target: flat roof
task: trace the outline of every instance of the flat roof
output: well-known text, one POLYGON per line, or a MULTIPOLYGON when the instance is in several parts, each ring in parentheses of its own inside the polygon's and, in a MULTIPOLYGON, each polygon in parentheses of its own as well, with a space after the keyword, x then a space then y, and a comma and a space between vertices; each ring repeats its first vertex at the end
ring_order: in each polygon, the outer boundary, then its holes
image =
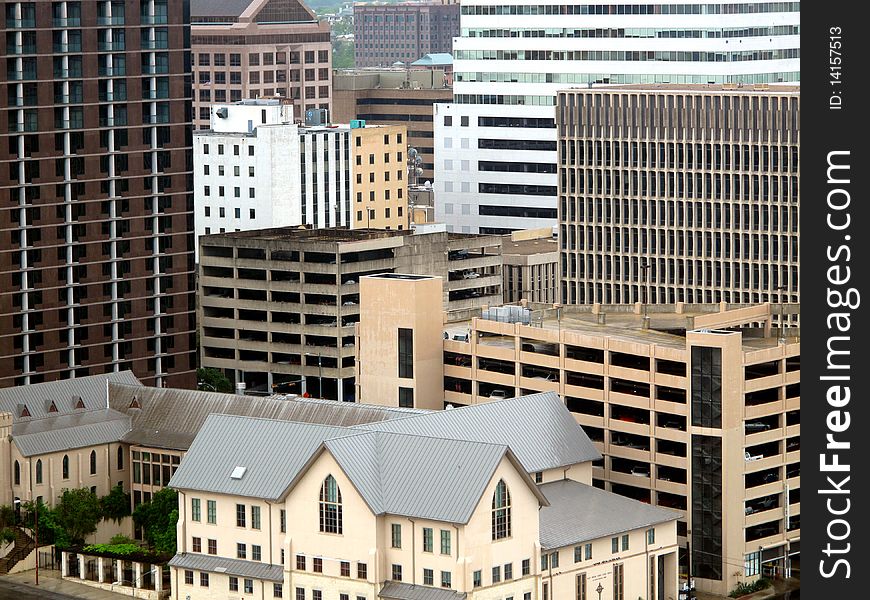
POLYGON ((547 253, 558 252, 558 241, 552 238, 540 238, 534 239, 515 241, 505 241, 502 246, 502 255, 522 255, 526 256, 547 253))
POLYGON ((213 234, 202 237, 208 240, 217 238, 240 239, 285 240, 292 239, 331 242, 347 242, 378 239, 384 239, 414 234, 411 230, 350 229, 338 227, 313 229, 302 226, 283 227, 213 234))
POLYGON ((646 84, 596 84, 591 87, 584 86, 567 88, 559 91, 564 92, 577 93, 617 91, 647 91, 690 92, 694 93, 713 92, 738 93, 742 94, 753 93, 800 95, 800 86, 793 83, 745 84, 736 83, 732 84, 725 83, 707 84, 672 83, 648 83, 646 84))

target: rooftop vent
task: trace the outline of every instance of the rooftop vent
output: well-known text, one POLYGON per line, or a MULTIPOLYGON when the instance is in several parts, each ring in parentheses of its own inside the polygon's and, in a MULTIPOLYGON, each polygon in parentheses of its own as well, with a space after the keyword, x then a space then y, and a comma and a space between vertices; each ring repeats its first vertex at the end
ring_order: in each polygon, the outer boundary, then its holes
POLYGON ((231 474, 231 478, 237 480, 242 479, 246 472, 247 468, 243 466, 236 466, 231 474))
POLYGON ((224 107, 217 109, 215 112, 216 116, 220 118, 224 118, 224 119, 228 117, 228 109, 225 107, 224 107))

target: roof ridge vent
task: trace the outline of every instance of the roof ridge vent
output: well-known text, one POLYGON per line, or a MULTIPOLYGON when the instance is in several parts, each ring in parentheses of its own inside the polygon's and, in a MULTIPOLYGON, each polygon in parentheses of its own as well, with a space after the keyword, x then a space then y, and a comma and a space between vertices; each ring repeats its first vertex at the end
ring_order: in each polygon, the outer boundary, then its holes
POLYGON ((244 466, 236 466, 230 475, 231 479, 240 480, 243 478, 248 468, 244 466))

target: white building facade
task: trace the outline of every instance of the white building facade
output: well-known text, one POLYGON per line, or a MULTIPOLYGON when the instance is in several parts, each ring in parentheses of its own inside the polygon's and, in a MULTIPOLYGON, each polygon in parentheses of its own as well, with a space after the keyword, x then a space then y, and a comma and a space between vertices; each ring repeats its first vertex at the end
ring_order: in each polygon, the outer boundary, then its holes
POLYGON ((461 7, 461 37, 454 41, 454 103, 435 105, 435 140, 436 220, 445 222, 452 232, 506 233, 512 230, 551 226, 557 223, 556 131, 554 106, 556 90, 582 86, 636 83, 793 83, 799 81, 799 45, 800 2, 706 2, 606 4, 570 0, 561 4, 531 4, 524 0, 470 0, 461 7))
POLYGON ((194 132, 194 167, 195 229, 197 241, 201 235, 307 224, 316 228, 350 225, 350 127, 327 126, 305 127, 294 123, 292 105, 277 99, 248 101, 211 107, 211 130, 194 132))

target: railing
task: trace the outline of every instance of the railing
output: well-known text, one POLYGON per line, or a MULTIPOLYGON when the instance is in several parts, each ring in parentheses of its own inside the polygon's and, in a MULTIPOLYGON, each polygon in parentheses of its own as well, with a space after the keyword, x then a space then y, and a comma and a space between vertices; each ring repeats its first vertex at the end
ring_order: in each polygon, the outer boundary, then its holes
POLYGON ((168 23, 168 15, 154 15, 156 16, 141 15, 140 19, 141 25, 160 25, 168 23))
POLYGON ((81 43, 54 43, 53 46, 53 51, 56 53, 61 53, 82 52, 81 43))
POLYGON ((35 28, 35 18, 25 18, 21 19, 6 19, 6 27, 12 29, 35 28))
POLYGON ((81 27, 81 21, 80 17, 68 17, 66 18, 52 18, 52 27, 81 27))
POLYGON ((125 16, 101 16, 97 18, 97 25, 125 25, 125 16))
POLYGON ((35 44, 26 44, 22 45, 16 44, 7 44, 7 54, 35 54, 37 50, 35 44))

